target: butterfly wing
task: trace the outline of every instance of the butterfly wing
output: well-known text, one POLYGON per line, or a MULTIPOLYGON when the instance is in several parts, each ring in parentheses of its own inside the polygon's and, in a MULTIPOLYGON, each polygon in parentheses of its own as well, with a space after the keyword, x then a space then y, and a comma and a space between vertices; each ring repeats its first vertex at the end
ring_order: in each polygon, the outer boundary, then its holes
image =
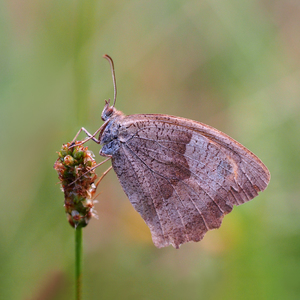
POLYGON ((263 163, 255 155, 240 144, 225 134, 207 125, 194 121, 182 118, 164 115, 131 115, 123 118, 119 125, 118 142, 118 149, 112 156, 112 165, 126 194, 134 207, 140 214, 150 229, 154 244, 160 248, 171 244, 176 248, 187 241, 200 241, 208 230, 219 228, 225 214, 229 213, 235 205, 239 205, 253 198, 266 188, 270 179, 270 173, 263 163))

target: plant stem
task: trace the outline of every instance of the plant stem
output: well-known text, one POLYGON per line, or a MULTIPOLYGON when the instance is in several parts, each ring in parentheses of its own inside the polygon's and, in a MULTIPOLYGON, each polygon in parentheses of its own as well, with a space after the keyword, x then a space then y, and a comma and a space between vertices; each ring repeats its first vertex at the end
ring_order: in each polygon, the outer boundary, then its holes
POLYGON ((75 230, 75 289, 76 289, 75 293, 76 297, 75 299, 77 300, 81 300, 82 284, 82 227, 77 227, 75 230))

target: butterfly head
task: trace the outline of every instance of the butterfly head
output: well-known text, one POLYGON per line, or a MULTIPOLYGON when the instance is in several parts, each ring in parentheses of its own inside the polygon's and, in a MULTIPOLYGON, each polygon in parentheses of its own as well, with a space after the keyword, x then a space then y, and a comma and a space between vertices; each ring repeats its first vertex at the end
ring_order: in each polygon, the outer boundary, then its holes
POLYGON ((109 101, 105 100, 105 105, 101 115, 102 120, 105 121, 109 119, 115 114, 116 110, 114 107, 115 106, 110 106, 110 99, 108 100, 109 101))

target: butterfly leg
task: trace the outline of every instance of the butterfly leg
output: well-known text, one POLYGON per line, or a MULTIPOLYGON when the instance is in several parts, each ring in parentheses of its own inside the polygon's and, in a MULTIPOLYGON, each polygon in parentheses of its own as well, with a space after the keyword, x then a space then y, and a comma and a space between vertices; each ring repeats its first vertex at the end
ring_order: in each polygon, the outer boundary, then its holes
MULTIPOLYGON (((95 169, 106 162, 111 159, 109 156, 108 158, 98 164, 92 168, 88 170, 88 171, 83 174, 78 178, 69 184, 70 185, 74 184, 76 182, 82 177, 89 173, 93 170, 95 169)), ((109 168, 109 169, 104 172, 100 179, 101 181, 103 177, 109 172, 112 167, 109 168)), ((96 186, 99 184, 98 182, 96 186)))
POLYGON ((77 146, 81 145, 85 143, 89 140, 91 139, 98 144, 100 144, 100 143, 99 139, 95 138, 95 137, 101 129, 101 127, 93 134, 89 133, 83 126, 77 133, 72 141, 71 145, 72 144, 74 144, 76 139, 77 139, 78 135, 82 132, 80 131, 84 131, 88 137, 89 138, 84 139, 80 144, 77 144, 77 146))
MULTIPOLYGON (((112 168, 112 166, 111 166, 104 172, 103 173, 99 179, 96 183, 95 186, 96 184, 96 188, 102 180, 108 173, 112 168)), ((109 159, 105 160, 106 161, 109 159)))
MULTIPOLYGON (((89 172, 95 169, 106 162, 112 158, 110 157, 108 157, 108 158, 104 160, 89 170, 89 172)), ((107 172, 110 170, 106 171, 107 172)))
POLYGON ((81 145, 85 143, 89 140, 91 139, 98 144, 100 144, 100 137, 102 132, 108 124, 109 120, 107 120, 101 127, 97 129, 97 131, 93 134, 90 133, 83 127, 79 130, 72 141, 71 146, 72 148, 75 144, 75 141, 78 136, 81 132, 82 131, 84 131, 88 137, 79 144, 77 144, 77 146, 81 145), (98 139, 94 137, 100 132, 99 137, 98 139))

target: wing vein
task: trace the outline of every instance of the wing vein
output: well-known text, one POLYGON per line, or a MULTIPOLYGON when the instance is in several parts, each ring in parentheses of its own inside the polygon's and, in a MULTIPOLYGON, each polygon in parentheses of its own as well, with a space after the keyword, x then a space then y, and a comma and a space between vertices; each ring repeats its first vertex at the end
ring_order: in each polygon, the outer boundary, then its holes
MULTIPOLYGON (((129 146, 125 144, 128 149, 138 158, 141 162, 142 163, 153 173, 161 177, 168 181, 170 183, 168 179, 169 178, 167 178, 156 172, 152 169, 137 155, 129 146)), ((183 227, 185 228, 185 226, 183 222, 182 216, 177 208, 177 211, 180 217, 183 227)), ((164 200, 164 204, 165 203, 165 199, 166 200, 162 194, 160 188, 159 188, 160 192, 161 195, 164 200)), ((157 180, 154 176, 153 174, 152 175, 155 179, 157 183, 158 187, 159 187, 159 186, 157 180)), ((170 217, 168 211, 167 212, 167 213, 169 217, 170 220, 170 217)), ((183 202, 182 205, 184 206, 183 202)), ((181 199, 180 200, 182 203, 181 199)))
MULTIPOLYGON (((217 140, 214 137, 214 144, 216 144, 223 148, 224 148, 239 156, 242 161, 249 166, 258 170, 258 167, 254 167, 251 163, 244 159, 243 155, 240 155, 237 151, 233 149, 234 146, 240 148, 239 149, 243 150, 244 146, 240 147, 239 147, 239 143, 232 139, 230 140, 235 142, 233 146, 229 143, 224 146, 224 142, 217 140)), ((144 138, 137 136, 137 133, 144 130, 145 129, 153 128, 157 128, 157 124, 156 126, 146 126, 138 129, 132 136, 129 140, 136 137, 142 139, 151 140, 149 141, 154 141, 156 140, 144 138)), ((176 130, 185 133, 187 129, 189 129, 190 128, 186 127, 182 130, 179 128, 175 128, 173 123, 165 121, 159 120, 159 122, 161 122, 172 125, 172 130, 176 130)), ((187 143, 168 140, 158 140, 164 142, 168 142, 187 145, 185 144, 187 143)), ((212 144, 212 140, 206 135, 201 132, 197 131, 202 137, 209 139, 212 144)), ((258 177, 267 185, 267 182, 263 179, 259 171, 258 177)), ((177 124, 175 126, 182 127, 184 126, 177 124)), ((258 165, 262 170, 263 168, 259 163, 258 165)), ((202 149, 200 147, 196 146, 194 146, 194 147, 202 149)), ((230 138, 225 135, 224 138, 230 138)), ((208 136, 212 137, 211 135, 208 136)), ((192 131, 195 132, 195 130, 192 131)))
MULTIPOLYGON (((220 207, 215 201, 211 195, 206 191, 203 188, 197 180, 196 181, 196 182, 200 189, 211 199, 222 213, 224 213, 224 212, 220 207)), ((182 167, 189 171, 197 178, 201 181, 201 177, 184 166, 182 164, 181 168, 182 167)), ((151 158, 163 164, 167 164, 165 162, 161 161, 156 158, 151 156, 151 158)), ((147 167, 153 172, 157 174, 162 176, 163 175, 159 174, 152 169, 148 166, 147 167)), ((217 182, 222 189, 226 192, 227 192, 224 187, 217 182)), ((214 188, 213 190, 217 195, 217 192, 214 188)), ((142 161, 143 161, 140 157, 136 156, 142 161)), ((167 181, 169 179, 165 177, 164 177, 167 181)), ((182 182, 184 181, 177 179, 182 182)), ((194 192, 197 194, 195 190, 194 192)), ((144 153, 144 154, 148 155, 145 153, 144 153)), ((143 163, 146 165, 144 162, 143 163)), ((139 149, 141 149, 140 147, 139 149)), ((128 145, 127 146, 128 148, 128 145)))
MULTIPOLYGON (((177 192, 174 186, 169 180, 169 179, 160 174, 156 172, 145 163, 128 145, 126 145, 131 152, 151 171, 153 173, 152 176, 155 178, 154 175, 155 174, 163 178, 169 182, 178 198, 184 207, 184 204, 181 198, 177 192)), ((190 196, 188 195, 189 198, 191 202, 195 208, 199 215, 202 219, 205 226, 208 231, 209 229, 209 227, 207 225, 206 221, 198 207, 190 196)), ((186 228, 181 214, 177 206, 177 211, 180 217, 183 228, 186 228)), ((187 185, 184 181, 180 181, 186 186, 195 193, 196 196, 198 196, 196 191, 191 187, 187 185)), ((185 229, 185 234, 188 241, 189 239, 189 238, 185 229)), ((216 204, 222 213, 224 212, 219 208, 220 207, 216 204)), ((214 203, 214 200, 208 195, 212 200, 214 203)), ((164 199, 163 195, 161 193, 162 198, 164 199)), ((201 187, 201 186, 199 187, 205 192, 201 187)), ((156 179, 157 185, 158 183, 156 179)))
MULTIPOLYGON (((151 194, 149 188, 149 183, 147 180, 147 185, 149 193, 149 197, 150 196, 152 200, 152 204, 154 208, 156 214, 159 221, 159 223, 162 233, 164 241, 166 242, 164 230, 162 226, 161 220, 156 208, 154 204, 154 202, 151 194)), ((131 161, 125 153, 124 154, 124 155, 127 159, 130 164, 131 164, 132 168, 132 169, 134 172, 136 176, 136 178, 140 178, 139 177, 134 168, 131 161)), ((144 176, 144 178, 147 178, 147 176, 144 176)), ((138 179, 137 181, 139 181, 138 179)))

